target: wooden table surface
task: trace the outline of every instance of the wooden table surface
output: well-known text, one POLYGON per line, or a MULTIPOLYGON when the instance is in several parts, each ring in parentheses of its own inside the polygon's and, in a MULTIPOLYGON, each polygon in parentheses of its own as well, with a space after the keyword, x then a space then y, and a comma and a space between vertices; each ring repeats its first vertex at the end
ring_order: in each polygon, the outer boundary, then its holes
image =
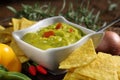
MULTIPOLYGON (((60 10, 62 6, 63 2, 63 0, 0 0, 0 25, 4 24, 4 20, 8 18, 9 17, 15 16, 14 15, 11 11, 6 8, 6 6, 11 6, 17 9, 18 10, 22 9, 21 8, 21 4, 26 4, 35 5, 33 4, 37 2, 41 4, 46 4, 51 3, 55 8, 56 6, 58 10, 60 10)), ((118 0, 110 0, 114 3, 117 3, 119 8, 116 9, 116 12, 118 13, 112 12, 107 12, 107 14, 105 13, 104 12, 105 11, 108 7, 109 6, 107 0, 99 0, 99 4, 97 1, 98 0, 91 0, 93 1, 89 3, 92 4, 88 7, 91 8, 95 8, 95 11, 102 11, 103 13, 102 14, 101 18, 105 21, 110 21, 114 19, 115 19, 115 18, 120 16, 120 1, 118 0)), ((24 68, 24 66, 22 72, 31 77, 32 79, 33 80, 62 80, 65 74, 58 75, 54 75, 49 73, 46 75, 42 75, 38 73, 38 75, 36 76, 32 76, 28 75, 28 74, 24 68)), ((67 2, 65 10, 68 8, 68 3, 71 2, 75 5, 74 6, 75 8, 77 4, 78 5, 82 2, 80 1, 85 1, 83 0, 66 0, 66 4, 67 2)))

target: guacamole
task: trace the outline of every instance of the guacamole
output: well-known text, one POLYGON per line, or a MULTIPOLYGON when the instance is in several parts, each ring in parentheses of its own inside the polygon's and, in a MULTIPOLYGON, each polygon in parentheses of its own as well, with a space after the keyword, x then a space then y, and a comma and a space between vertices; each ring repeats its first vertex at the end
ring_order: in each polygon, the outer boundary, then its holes
POLYGON ((50 25, 42 29, 35 32, 28 33, 24 35, 22 39, 24 39, 22 40, 38 48, 45 50, 51 48, 55 48, 65 46, 72 44, 76 42, 83 36, 84 36, 84 33, 80 30, 72 26, 65 23, 57 23, 50 25))

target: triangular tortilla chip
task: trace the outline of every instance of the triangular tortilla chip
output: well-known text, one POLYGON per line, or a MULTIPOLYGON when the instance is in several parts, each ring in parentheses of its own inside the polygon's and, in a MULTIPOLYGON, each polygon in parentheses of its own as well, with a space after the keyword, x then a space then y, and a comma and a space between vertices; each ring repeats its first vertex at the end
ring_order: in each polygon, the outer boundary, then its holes
POLYGON ((69 55, 68 58, 67 58, 63 61, 61 62, 59 68, 62 69, 67 69, 74 68, 87 65, 90 63, 94 60, 95 60, 96 56, 96 54, 92 40, 93 39, 89 39, 87 42, 78 48, 69 55))
POLYGON ((14 18, 12 18, 13 31, 14 30, 15 31, 27 28, 36 23, 35 21, 32 21, 25 18, 18 19, 14 18))
POLYGON ((27 28, 36 23, 35 21, 32 21, 25 18, 23 18, 19 21, 21 22, 20 26, 20 30, 23 29, 27 28))

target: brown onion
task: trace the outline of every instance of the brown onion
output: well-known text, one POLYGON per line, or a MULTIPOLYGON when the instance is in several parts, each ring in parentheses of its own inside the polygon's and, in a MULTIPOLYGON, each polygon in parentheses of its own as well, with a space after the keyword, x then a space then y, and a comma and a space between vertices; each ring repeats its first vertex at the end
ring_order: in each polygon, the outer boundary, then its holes
POLYGON ((110 31, 106 31, 102 41, 100 43, 96 49, 97 52, 102 52, 109 53, 115 55, 120 55, 120 37, 116 32, 110 31))

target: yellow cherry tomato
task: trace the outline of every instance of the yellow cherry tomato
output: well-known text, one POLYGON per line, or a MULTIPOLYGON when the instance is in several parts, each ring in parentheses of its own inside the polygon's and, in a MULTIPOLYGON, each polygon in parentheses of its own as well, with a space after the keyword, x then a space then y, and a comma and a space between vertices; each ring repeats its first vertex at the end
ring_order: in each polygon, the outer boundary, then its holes
POLYGON ((7 68, 9 71, 15 71, 20 72, 21 70, 21 63, 15 54, 11 47, 5 44, 0 43, 0 64, 7 68))

